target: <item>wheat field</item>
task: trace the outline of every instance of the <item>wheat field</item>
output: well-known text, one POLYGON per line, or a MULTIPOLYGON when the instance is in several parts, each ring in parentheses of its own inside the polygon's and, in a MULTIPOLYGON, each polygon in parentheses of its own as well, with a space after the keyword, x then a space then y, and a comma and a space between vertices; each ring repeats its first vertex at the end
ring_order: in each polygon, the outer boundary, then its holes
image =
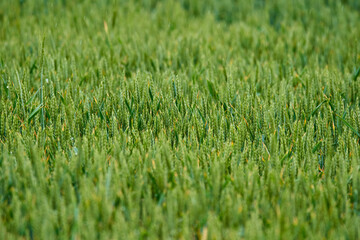
POLYGON ((360 2, 356 0, 177 0, 81 0, 77 1, 57 0, 1 0, 0 5, 0 239, 276 239, 360 239, 360 2))

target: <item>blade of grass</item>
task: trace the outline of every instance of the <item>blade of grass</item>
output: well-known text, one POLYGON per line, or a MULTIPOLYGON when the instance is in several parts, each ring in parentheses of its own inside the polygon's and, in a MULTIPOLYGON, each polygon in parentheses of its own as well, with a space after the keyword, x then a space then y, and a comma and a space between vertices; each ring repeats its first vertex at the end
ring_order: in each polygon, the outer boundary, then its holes
POLYGON ((353 76, 353 80, 356 81, 360 74, 360 67, 354 72, 353 76))
POLYGON ((131 116, 133 113, 132 108, 130 106, 126 98, 125 100, 125 104, 131 116))
POLYGON ((314 114, 315 116, 315 113, 319 110, 322 105, 328 101, 327 99, 325 100, 323 100, 312 112, 308 118, 309 121, 310 119, 314 114))
POLYGON ((356 134, 360 139, 360 134, 356 131, 354 127, 353 127, 343 118, 337 114, 335 113, 336 116, 347 126, 352 130, 354 134, 356 134))
POLYGON ((25 108, 23 98, 23 94, 20 78, 18 72, 16 71, 17 78, 19 83, 20 91, 20 95, 22 106, 23 112, 23 116, 25 119, 25 108))
POLYGON ((174 98, 177 98, 177 90, 174 80, 173 82, 173 86, 174 98))
POLYGON ((36 92, 25 104, 26 105, 31 104, 29 103, 33 103, 32 102, 35 98, 38 93, 40 92, 41 88, 39 88, 36 92))
POLYGON ((219 97, 215 89, 214 85, 211 81, 207 81, 207 85, 210 93, 212 97, 216 100, 219 100, 219 97))
POLYGON ((151 101, 153 101, 153 96, 150 86, 148 89, 151 101))
MULTIPOLYGON (((43 36, 41 51, 41 65, 40 63, 41 69, 41 90, 40 95, 41 105, 43 105, 43 70, 44 54, 44 50, 45 36, 43 36)), ((42 131, 44 128, 44 110, 42 107, 41 112, 41 123, 42 131)))
POLYGON ((30 122, 36 115, 41 109, 42 111, 43 105, 41 104, 29 115, 28 120, 29 124, 30 122))
POLYGON ((201 118, 205 126, 206 122, 206 121, 201 112, 199 109, 199 108, 196 107, 201 118))
POLYGON ((314 153, 318 150, 322 143, 322 140, 321 140, 313 147, 312 152, 313 153, 314 153))

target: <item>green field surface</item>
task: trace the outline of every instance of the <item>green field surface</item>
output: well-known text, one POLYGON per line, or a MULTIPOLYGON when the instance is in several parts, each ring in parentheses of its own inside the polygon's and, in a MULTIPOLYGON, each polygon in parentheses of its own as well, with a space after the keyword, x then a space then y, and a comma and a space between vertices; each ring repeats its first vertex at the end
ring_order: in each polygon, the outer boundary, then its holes
POLYGON ((360 239, 360 1, 355 0, 116 0, 0 0, 0 239, 173 239, 196 240, 219 239, 360 239))

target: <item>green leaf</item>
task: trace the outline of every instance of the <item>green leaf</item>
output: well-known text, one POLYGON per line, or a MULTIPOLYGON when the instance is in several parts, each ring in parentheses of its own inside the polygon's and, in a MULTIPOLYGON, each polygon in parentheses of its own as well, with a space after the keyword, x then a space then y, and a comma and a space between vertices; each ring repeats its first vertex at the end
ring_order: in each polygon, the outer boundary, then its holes
POLYGON ((215 89, 214 84, 210 81, 208 79, 207 83, 209 91, 211 95, 215 100, 219 100, 219 98, 218 94, 215 89))
POLYGON ((353 80, 356 81, 360 74, 360 67, 354 72, 353 76, 353 80))
POLYGON ((27 101, 25 105, 27 105, 31 103, 35 98, 36 96, 39 92, 41 88, 39 88, 33 96, 27 101))
POLYGON ((318 150, 322 143, 322 140, 321 140, 313 147, 312 152, 313 153, 314 153, 318 150))
POLYGON ((337 114, 336 115, 344 124, 350 128, 353 132, 354 133, 360 138, 360 134, 356 131, 354 127, 353 127, 343 118, 337 114))
POLYGON ((65 105, 67 105, 65 101, 65 99, 58 91, 58 94, 60 97, 61 102, 65 105))
POLYGON ((153 101, 153 96, 150 86, 148 90, 149 90, 149 93, 151 101, 153 101))
POLYGON ((28 120, 29 124, 30 122, 42 108, 44 106, 41 104, 29 115, 28 120))
POLYGON ((104 105, 104 103, 103 101, 100 107, 97 103, 98 107, 98 108, 101 120, 104 120, 105 118, 102 112, 102 109, 104 105))
POLYGON ((125 104, 128 109, 129 113, 132 115, 133 112, 132 109, 129 104, 126 98, 125 100, 125 104))
POLYGON ((156 114, 160 109, 161 103, 161 99, 160 98, 156 108, 156 114))
POLYGON ((310 119, 314 114, 315 116, 315 113, 319 110, 322 105, 328 101, 329 100, 325 100, 323 101, 313 110, 308 119, 310 119))
POLYGON ((174 81, 173 80, 173 84, 174 98, 178 97, 177 96, 177 89, 174 81))
POLYGON ((197 109, 199 114, 204 124, 206 124, 206 121, 201 112, 197 107, 197 109))

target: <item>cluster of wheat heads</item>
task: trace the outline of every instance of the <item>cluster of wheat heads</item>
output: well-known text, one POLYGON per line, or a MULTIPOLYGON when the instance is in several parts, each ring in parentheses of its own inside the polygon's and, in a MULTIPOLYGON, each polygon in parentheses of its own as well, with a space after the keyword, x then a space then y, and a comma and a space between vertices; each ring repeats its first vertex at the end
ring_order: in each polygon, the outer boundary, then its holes
POLYGON ((211 239, 359 239, 360 212, 360 133, 360 5, 358 1, 302 1, 298 0, 208 1, 139 1, 64 1, 29 0, 25 1, 0 1, 0 239, 211 239))

